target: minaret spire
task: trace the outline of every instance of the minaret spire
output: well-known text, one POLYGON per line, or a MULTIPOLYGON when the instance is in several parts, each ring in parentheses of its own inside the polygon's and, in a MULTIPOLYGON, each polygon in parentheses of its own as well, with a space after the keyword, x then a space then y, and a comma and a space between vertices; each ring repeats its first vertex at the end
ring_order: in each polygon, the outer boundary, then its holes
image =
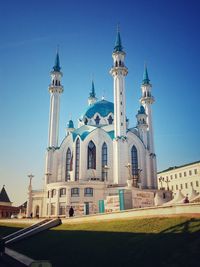
POLYGON ((142 84, 149 84, 150 82, 150 80, 148 75, 147 66, 145 62, 144 68, 143 79, 142 84))
POLYGON ((94 81, 92 78, 92 85, 91 92, 89 94, 88 101, 88 105, 90 105, 94 104, 97 100, 95 90, 94 81))
POLYGON ((120 34, 119 25, 118 23, 117 28, 117 34, 115 43, 114 52, 118 52, 116 51, 120 52, 123 51, 122 43, 120 34))
POLYGON ((59 45, 57 48, 56 54, 55 63, 53 67, 53 70, 59 72, 60 72, 61 68, 60 65, 59 50, 59 45))

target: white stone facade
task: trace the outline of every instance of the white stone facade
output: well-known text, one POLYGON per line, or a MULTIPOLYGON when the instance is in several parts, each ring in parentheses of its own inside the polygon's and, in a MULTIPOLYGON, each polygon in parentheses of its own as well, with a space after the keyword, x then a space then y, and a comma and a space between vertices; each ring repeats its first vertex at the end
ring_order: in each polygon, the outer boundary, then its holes
POLYGON ((158 188, 161 189, 161 188, 168 189, 172 191, 174 195, 180 191, 184 196, 189 195, 190 195, 192 189, 196 191, 196 193, 200 193, 200 161, 197 162, 195 162, 188 164, 187 164, 180 166, 170 167, 169 169, 162 171, 157 174, 158 184, 158 188))
POLYGON ((78 126, 76 129, 73 123, 70 119, 66 132, 66 136, 59 146, 58 141, 59 115, 60 96, 63 91, 63 87, 61 83, 62 74, 60 70, 59 54, 56 55, 56 61, 51 74, 51 85, 49 86, 50 100, 49 140, 46 154, 45 175, 45 182, 44 189, 39 192, 35 192, 29 186, 29 199, 27 217, 32 212, 34 216, 61 216, 66 215, 67 209, 70 206, 77 208, 76 212, 83 206, 89 208, 93 213, 98 212, 98 201, 105 199, 108 195, 112 193, 110 188, 115 187, 117 193, 117 188, 125 188, 128 180, 134 181, 134 186, 144 189, 157 189, 156 166, 156 157, 154 149, 154 141, 151 104, 155 101, 151 94, 151 86, 146 67, 143 79, 141 105, 137 115, 137 123, 136 127, 128 128, 128 120, 126 116, 125 76, 128 74, 128 70, 125 66, 125 53, 122 48, 120 35, 118 32, 113 55, 113 66, 110 71, 114 81, 113 95, 114 103, 108 101, 104 99, 98 101, 95 94, 94 83, 92 83, 92 91, 88 99, 88 106, 86 112, 78 121, 78 126))

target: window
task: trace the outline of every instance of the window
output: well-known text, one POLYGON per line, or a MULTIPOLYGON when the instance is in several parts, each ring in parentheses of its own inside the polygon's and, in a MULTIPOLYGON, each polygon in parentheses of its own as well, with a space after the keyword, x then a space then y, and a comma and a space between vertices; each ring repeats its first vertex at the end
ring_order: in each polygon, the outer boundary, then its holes
POLYGON ((77 139, 76 144, 76 156, 75 171, 75 181, 79 180, 79 171, 80 157, 80 139, 77 139))
POLYGON ((199 181, 196 181, 196 186, 199 187, 199 181))
POLYGON ((183 185, 181 183, 180 185, 180 189, 183 189, 183 185))
POLYGON ((175 178, 177 178, 177 174, 175 174, 175 178))
POLYGON ((94 143, 92 142, 94 141, 90 141, 88 145, 88 169, 96 169, 96 147, 94 143))
POLYGON ((182 173, 179 173, 179 177, 181 178, 182 177, 182 173))
POLYGON ((173 179, 173 175, 170 175, 171 181, 173 179))
POLYGON ((163 194, 163 199, 167 198, 166 197, 166 194, 164 192, 163 194))
POLYGON ((51 192, 51 197, 54 197, 56 194, 56 190, 54 188, 51 192))
POLYGON ((194 169, 194 174, 197 174, 197 169, 194 169))
POLYGON ((60 191, 60 197, 67 195, 66 194, 66 188, 61 188, 60 191))
POLYGON ((85 188, 84 191, 84 196, 91 197, 93 196, 93 188, 85 188))
POLYGON ((171 187, 171 191, 173 191, 173 184, 171 187))
POLYGON ((178 185, 176 185, 176 190, 178 190, 178 185))
POLYGON ((131 159, 132 171, 132 175, 138 175, 138 159, 137 150, 135 146, 133 145, 132 149, 131 150, 131 159))
POLYGON ((86 117, 84 121, 85 125, 89 124, 88 123, 88 119, 86 117))
POLYGON ((95 119, 96 125, 99 125, 100 119, 101 118, 97 115, 95 119))
POLYGON ((79 188, 72 188, 71 191, 71 196, 74 197, 79 197, 79 188))
POLYGON ((104 167, 107 166, 107 146, 105 142, 104 142, 102 146, 102 181, 107 180, 107 172, 108 170, 104 167))
POLYGON ((123 123, 121 123, 121 126, 123 126, 123 123))
POLYGON ((190 186, 193 186, 193 182, 189 183, 192 185, 190 186))
POLYGON ((184 172, 184 176, 185 178, 187 174, 185 173, 187 172, 184 172))
POLYGON ((110 115, 108 119, 108 123, 111 124, 112 124, 113 120, 112 116, 110 115))
POLYGON ((189 175, 191 176, 192 175, 192 171, 190 169, 189 171, 189 175))
POLYGON ((60 204, 59 202, 59 215, 65 215, 66 213, 66 211, 65 202, 61 202, 60 204))
POLYGON ((48 191, 47 196, 48 199, 50 196, 50 191, 48 191))
POLYGON ((65 180, 67 181, 70 180, 70 171, 72 170, 72 166, 73 162, 72 164, 73 158, 72 160, 71 151, 69 147, 66 154, 66 176, 65 180))
POLYGON ((122 106, 122 102, 121 100, 121 104, 122 106))
POLYGON ((187 189, 188 188, 188 184, 186 182, 185 184, 185 188, 187 189))
POLYGON ((51 203, 51 215, 55 215, 55 203, 51 203))

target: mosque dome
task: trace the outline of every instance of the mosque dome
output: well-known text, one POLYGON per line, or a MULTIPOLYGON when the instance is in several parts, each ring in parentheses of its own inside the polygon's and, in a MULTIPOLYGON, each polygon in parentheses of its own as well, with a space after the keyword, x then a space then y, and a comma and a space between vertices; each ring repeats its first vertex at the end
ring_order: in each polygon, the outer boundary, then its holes
POLYGON ((96 102, 90 106, 88 108, 83 116, 83 117, 92 118, 97 113, 102 117, 107 117, 110 113, 114 113, 114 105, 113 103, 103 99, 103 100, 96 102))

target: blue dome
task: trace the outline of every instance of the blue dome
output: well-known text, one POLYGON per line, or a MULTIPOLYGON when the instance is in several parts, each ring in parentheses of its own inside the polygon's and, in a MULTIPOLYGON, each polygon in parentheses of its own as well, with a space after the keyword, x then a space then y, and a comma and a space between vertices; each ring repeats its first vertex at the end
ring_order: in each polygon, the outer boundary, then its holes
POLYGON ((69 120, 69 121, 67 125, 68 128, 74 128, 74 124, 72 120, 69 120))
POLYGON ((146 114, 145 109, 143 106, 140 106, 140 109, 138 110, 138 114, 146 114))
POLYGON ((84 115, 85 116, 89 118, 91 118, 96 114, 94 113, 99 113, 100 116, 104 117, 108 116, 109 113, 114 113, 114 104, 111 102, 104 100, 100 100, 102 101, 99 101, 88 107, 88 108, 84 115))

